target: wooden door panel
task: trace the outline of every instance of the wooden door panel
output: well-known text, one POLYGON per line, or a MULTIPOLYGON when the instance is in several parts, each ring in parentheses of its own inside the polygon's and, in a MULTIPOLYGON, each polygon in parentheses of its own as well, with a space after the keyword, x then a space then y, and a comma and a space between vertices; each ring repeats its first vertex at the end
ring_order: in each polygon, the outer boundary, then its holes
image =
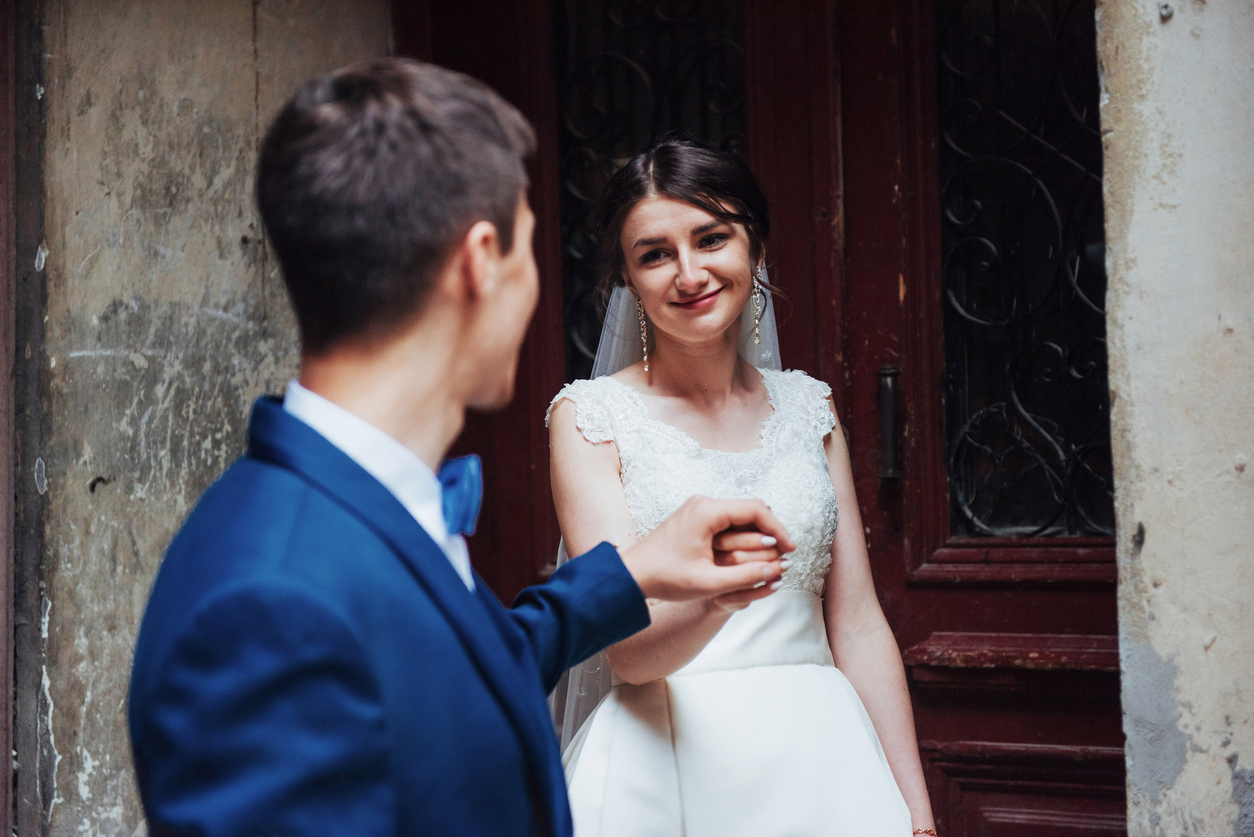
POLYGON ((1025 787, 1019 785, 998 789, 970 788, 962 795, 963 816, 961 827, 963 834, 993 837, 1093 837, 1097 835, 1126 833, 1126 819, 1121 798, 1096 799, 1065 795, 1069 792, 1090 790, 1083 786, 1079 788, 1046 784, 1025 787))
POLYGON ((1126 830, 1121 748, 1006 747, 993 749, 959 741, 944 748, 925 744, 923 752, 939 830, 968 837, 1085 837, 1089 835, 1124 834, 1126 830))
POLYGON ((773 223, 766 253, 771 282, 781 288, 787 297, 776 302, 783 367, 803 370, 832 386, 838 410, 846 403, 842 370, 843 333, 841 241, 844 225, 840 187, 839 97, 834 33, 836 10, 833 0, 749 0, 745 4, 745 53, 750 163, 770 202, 773 223))

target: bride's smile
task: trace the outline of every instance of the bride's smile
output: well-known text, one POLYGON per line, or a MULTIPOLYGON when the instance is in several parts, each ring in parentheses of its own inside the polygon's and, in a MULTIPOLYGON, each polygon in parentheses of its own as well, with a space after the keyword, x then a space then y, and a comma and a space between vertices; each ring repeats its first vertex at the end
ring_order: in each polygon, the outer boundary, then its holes
POLYGON ((720 286, 714 290, 688 301, 682 301, 672 302, 669 304, 688 310, 703 310, 713 305, 718 294, 728 286, 720 286))

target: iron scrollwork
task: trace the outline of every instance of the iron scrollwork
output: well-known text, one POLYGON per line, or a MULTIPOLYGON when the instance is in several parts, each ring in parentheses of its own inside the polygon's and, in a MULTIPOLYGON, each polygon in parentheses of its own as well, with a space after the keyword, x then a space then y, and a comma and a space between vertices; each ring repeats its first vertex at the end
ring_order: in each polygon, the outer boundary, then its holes
POLYGON ((741 8, 736 0, 563 0, 556 4, 556 65, 561 113, 561 205, 564 311, 566 331, 568 380, 589 376, 604 315, 604 301, 598 287, 598 243, 586 224, 591 204, 611 174, 665 132, 679 130, 715 146, 743 154, 746 134, 741 8))
POLYGON ((1022 537, 1104 535, 1114 533, 1104 309, 1106 283, 1101 188, 1102 170, 1093 0, 939 0, 937 21, 939 144, 949 486, 954 534, 1022 537))

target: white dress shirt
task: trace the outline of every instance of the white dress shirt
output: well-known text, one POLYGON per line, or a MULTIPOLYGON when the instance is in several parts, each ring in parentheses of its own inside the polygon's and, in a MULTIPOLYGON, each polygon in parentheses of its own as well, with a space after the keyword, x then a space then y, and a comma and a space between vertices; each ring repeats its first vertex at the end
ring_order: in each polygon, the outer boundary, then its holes
POLYGON ((284 410, 306 424, 347 455, 389 490, 440 547, 469 590, 475 589, 466 542, 459 533, 449 533, 443 513, 442 486, 433 471, 411 451, 386 433, 332 402, 293 381, 288 386, 283 403, 284 410))

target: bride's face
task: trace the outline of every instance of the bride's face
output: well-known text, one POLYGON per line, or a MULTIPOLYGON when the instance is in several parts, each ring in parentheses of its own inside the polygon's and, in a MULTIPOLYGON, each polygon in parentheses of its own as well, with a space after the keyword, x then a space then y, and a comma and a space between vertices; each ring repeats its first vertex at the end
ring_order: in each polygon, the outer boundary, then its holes
POLYGON ((749 238, 742 225, 724 222, 696 206, 666 197, 650 197, 639 202, 630 211, 623 224, 620 243, 624 256, 626 285, 637 294, 657 333, 686 344, 704 343, 721 337, 737 325, 752 288, 749 238))

